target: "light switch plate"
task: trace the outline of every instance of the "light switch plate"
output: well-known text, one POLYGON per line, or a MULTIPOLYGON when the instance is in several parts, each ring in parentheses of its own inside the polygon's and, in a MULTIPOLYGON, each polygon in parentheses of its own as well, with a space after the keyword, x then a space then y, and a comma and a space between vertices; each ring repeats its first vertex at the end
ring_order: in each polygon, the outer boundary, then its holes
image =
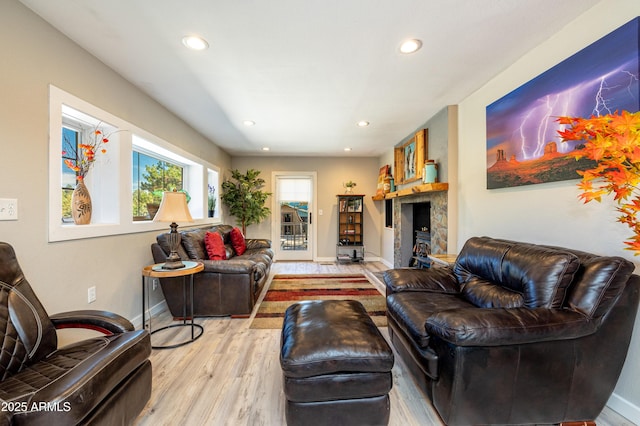
POLYGON ((0 220, 18 220, 18 199, 0 199, 0 220))

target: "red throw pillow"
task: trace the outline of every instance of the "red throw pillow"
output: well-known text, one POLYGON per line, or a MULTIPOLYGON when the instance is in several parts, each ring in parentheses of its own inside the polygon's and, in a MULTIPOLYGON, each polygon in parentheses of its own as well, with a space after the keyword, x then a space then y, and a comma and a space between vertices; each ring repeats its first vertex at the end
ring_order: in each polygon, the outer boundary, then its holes
POLYGON ((221 235, 217 232, 207 232, 205 235, 205 246, 210 260, 226 260, 226 252, 223 240, 221 235))
POLYGON ((235 251, 238 256, 243 254, 246 250, 246 243, 245 238, 242 232, 239 228, 236 227, 231 230, 230 235, 231 243, 235 251))

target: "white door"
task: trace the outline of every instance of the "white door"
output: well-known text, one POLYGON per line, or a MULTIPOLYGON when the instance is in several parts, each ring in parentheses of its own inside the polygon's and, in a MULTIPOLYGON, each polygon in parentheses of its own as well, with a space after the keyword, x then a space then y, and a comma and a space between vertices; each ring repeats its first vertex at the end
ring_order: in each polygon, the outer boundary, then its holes
POLYGON ((273 172, 274 189, 273 189, 274 197, 272 233, 272 246, 275 250, 276 260, 313 260, 314 247, 314 214, 315 172, 273 172))

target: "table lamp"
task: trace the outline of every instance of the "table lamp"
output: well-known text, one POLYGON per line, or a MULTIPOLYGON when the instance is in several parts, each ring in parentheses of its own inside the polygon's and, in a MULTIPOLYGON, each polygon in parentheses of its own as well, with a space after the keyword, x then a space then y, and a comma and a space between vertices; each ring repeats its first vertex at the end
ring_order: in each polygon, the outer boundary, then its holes
POLYGON ((162 266, 162 269, 170 269, 170 270, 182 268, 185 266, 177 252, 181 240, 181 236, 177 231, 178 226, 176 222, 193 222, 187 205, 186 194, 182 192, 178 192, 174 190, 173 192, 164 192, 160 207, 153 220, 155 222, 171 222, 168 240, 171 251, 166 261, 162 266))

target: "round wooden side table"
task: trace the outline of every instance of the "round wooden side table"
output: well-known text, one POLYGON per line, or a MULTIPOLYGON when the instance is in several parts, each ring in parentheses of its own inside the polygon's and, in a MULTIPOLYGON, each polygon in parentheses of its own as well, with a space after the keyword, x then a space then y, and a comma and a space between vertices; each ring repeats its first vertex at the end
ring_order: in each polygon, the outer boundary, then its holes
POLYGON ((185 267, 177 269, 162 269, 163 263, 149 265, 143 268, 142 273, 142 321, 143 327, 146 327, 146 320, 145 315, 148 308, 148 284, 149 278, 160 278, 183 277, 183 315, 182 322, 177 324, 171 324, 152 331, 151 328, 151 314, 149 314, 149 333, 152 335, 161 331, 177 327, 191 327, 191 338, 185 341, 169 345, 152 345, 152 349, 167 349, 174 348, 185 345, 194 341, 201 337, 204 330, 202 326, 194 323, 194 274, 201 272, 204 268, 203 262, 184 261, 185 267), (190 298, 190 311, 187 315, 187 278, 189 278, 190 298), (190 322, 186 320, 190 317, 190 322), (195 334, 198 329, 199 333, 195 334))

